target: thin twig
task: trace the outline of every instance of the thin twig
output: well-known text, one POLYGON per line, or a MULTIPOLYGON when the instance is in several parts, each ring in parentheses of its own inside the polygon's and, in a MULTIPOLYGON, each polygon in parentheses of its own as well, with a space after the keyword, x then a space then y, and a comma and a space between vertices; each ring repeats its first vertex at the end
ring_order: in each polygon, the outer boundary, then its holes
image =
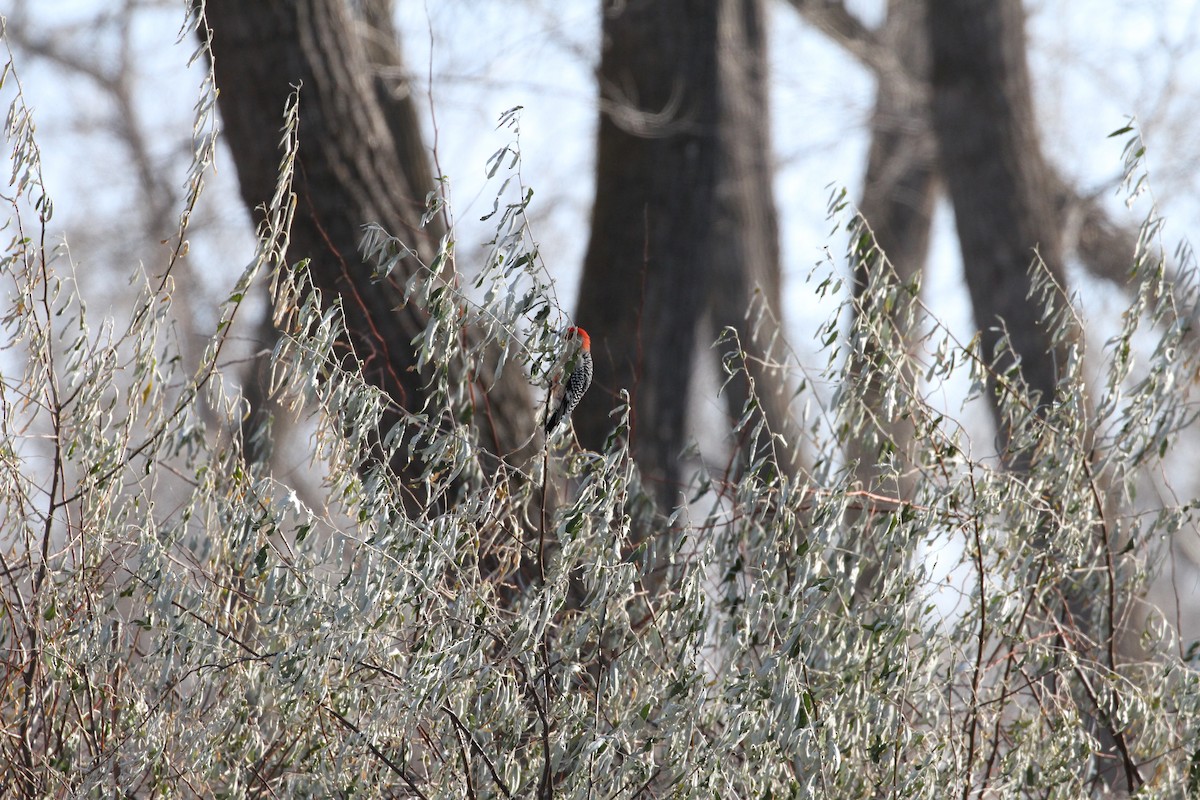
POLYGON ((423 800, 428 800, 427 795, 423 793, 410 775, 399 765, 394 762, 373 743, 364 736, 359 728, 348 719, 327 704, 323 702, 320 707, 329 714, 341 725, 360 737, 370 752, 383 763, 404 782, 415 795, 423 800))
MULTIPOLYGON (((962 800, 969 800, 972 786, 971 776, 976 754, 976 740, 979 723, 979 694, 982 678, 984 653, 986 645, 987 633, 986 577, 983 555, 982 535, 979 515, 974 515, 972 527, 975 563, 978 579, 979 622, 977 638, 977 649, 971 684, 971 709, 969 717, 968 740, 968 748, 962 795, 962 800)), ((972 494, 972 505, 978 507, 978 497, 974 469, 967 474, 972 494)))
POLYGON ((449 706, 445 705, 443 709, 461 734, 466 737, 473 751, 482 758, 489 771, 493 781, 497 787, 506 798, 512 798, 512 793, 500 776, 490 756, 486 753, 470 731, 465 726, 460 719, 449 706))

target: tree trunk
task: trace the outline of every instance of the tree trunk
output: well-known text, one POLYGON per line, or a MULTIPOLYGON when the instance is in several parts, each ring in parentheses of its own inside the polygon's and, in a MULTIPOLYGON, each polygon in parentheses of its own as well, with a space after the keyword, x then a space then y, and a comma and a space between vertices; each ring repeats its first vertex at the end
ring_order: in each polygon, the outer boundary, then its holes
MULTIPOLYGON (((935 141, 928 114, 928 38, 921 4, 902 0, 889 0, 886 21, 881 33, 884 46, 897 55, 895 68, 879 71, 860 214, 870 228, 874 246, 861 249, 855 266, 854 307, 861 320, 879 313, 877 292, 893 280, 905 285, 915 282, 927 258, 937 181, 935 141), (879 274, 889 269, 895 274, 879 274)), ((912 420, 895 418, 885 411, 884 393, 894 387, 884 386, 873 343, 896 342, 903 350, 908 348, 910 331, 906 327, 903 304, 886 316, 886 325, 871 335, 881 339, 868 339, 861 358, 850 363, 850 379, 858 384, 865 416, 847 443, 847 459, 856 465, 858 484, 872 493, 900 499, 912 499, 914 448, 912 420), (883 464, 885 448, 895 453, 896 469, 883 464)), ((858 555, 857 597, 874 595, 876 578, 905 568, 886 552, 877 549, 877 540, 865 529, 857 528, 862 534, 848 547, 858 555)), ((907 369, 903 377, 904 386, 915 388, 919 379, 907 369)))
MULTIPOLYGON (((895 53, 903 72, 890 71, 878 75, 876 100, 871 119, 871 139, 860 211, 871 227, 877 244, 885 252, 900 281, 910 281, 918 275, 927 258, 936 188, 936 141, 929 123, 928 105, 929 45, 922 6, 905 0, 889 0, 886 21, 881 35, 886 46, 895 53)), ((855 289, 860 293, 865 284, 861 272, 856 276, 855 289)), ((859 264, 860 271, 870 265, 859 264)))
MULTIPOLYGON (((438 188, 421 129, 416 99, 405 71, 399 36, 393 20, 394 10, 392 0, 352 0, 351 7, 370 69, 372 83, 378 103, 392 137, 400 167, 404 170, 408 185, 415 191, 431 191, 438 188)), ((437 214, 424 225, 424 235, 435 242, 446 234, 445 220, 437 214)))
MULTIPOLYGON (((758 290, 777 321, 779 312, 779 263, 769 166, 761 9, 758 0, 632 0, 606 11, 604 18, 596 198, 577 311, 577 322, 592 333, 596 372, 595 386, 576 412, 576 428, 585 447, 599 448, 611 427, 609 413, 620 390, 629 390, 633 409, 632 446, 639 465, 665 508, 676 505, 683 477, 678 463, 688 434, 686 413, 698 336, 704 323, 737 327, 750 354, 762 354, 743 317, 758 290)), ((752 373, 770 425, 781 433, 786 426, 786 382, 780 373, 754 366, 752 373)), ((749 385, 734 382, 728 403, 739 417, 749 385)), ((794 437, 785 448, 790 466, 799 443, 794 437)), ((764 330, 769 340, 778 322, 764 330)))
MULTIPOLYGON (((344 0, 265 0, 249 3, 232 0, 208 0, 206 6, 225 140, 230 145, 246 207, 256 209, 273 194, 279 160, 278 142, 284 105, 293 86, 300 86, 299 148, 294 186, 298 203, 287 256, 294 261, 310 258, 310 274, 327 304, 340 297, 349 337, 340 350, 347 366, 360 370, 368 382, 382 389, 399 407, 415 411, 424 407, 428 374, 415 369, 416 355, 410 341, 426 327, 426 313, 403 301, 402 286, 416 266, 410 258, 403 263, 410 272, 379 281, 358 251, 363 225, 377 223, 406 242, 427 265, 436 253, 441 226, 421 227, 426 193, 433 188, 410 96, 385 93, 373 76, 365 45, 355 31, 344 0)), ((491 391, 474 393, 489 406, 474 413, 483 445, 503 458, 517 453, 533 426, 527 383, 517 370, 507 370, 491 391)), ((381 439, 400 415, 389 414, 379 432, 381 439)), ((413 477, 421 465, 393 465, 413 477)), ((398 63, 398 49, 388 55, 398 63)))
MULTIPOLYGON (((1052 167, 1047 165, 1057 218, 1055 225, 1061 231, 1073 228, 1076 232, 1076 242, 1070 242, 1084 267, 1094 276, 1127 288, 1130 283, 1130 270, 1137 243, 1137 231, 1114 221, 1104 206, 1099 193, 1083 194, 1052 167)), ((880 82, 898 83, 903 80, 928 81, 909 68, 910 58, 897 48, 899 42, 885 32, 869 28, 842 3, 825 0, 789 0, 790 4, 812 24, 841 46, 880 82)), ((904 89, 914 94, 928 92, 928 86, 924 83, 904 89)), ((897 123, 928 127, 930 121, 913 119, 897 123)))
MULTIPOLYGON (((928 18, 932 57, 932 109, 944 179, 950 193, 975 320, 981 331, 982 356, 990 362, 1003 335, 1007 334, 1010 352, 1000 356, 995 370, 1002 374, 1016 359, 1020 361, 1020 377, 1043 404, 1052 402, 1061 369, 1067 362, 1067 345, 1062 336, 1056 340, 1039 319, 1039 304, 1031 300, 1031 263, 1039 255, 1056 282, 1065 287, 1061 240, 1038 139, 1025 52, 1024 15, 1020 0, 930 0, 928 18)), ((996 411, 1002 439, 1007 447, 1008 427, 996 411)))
MULTIPOLYGON (((997 358, 996 373, 1015 367, 1043 413, 1054 400, 1058 382, 1065 374, 1069 348, 1080 332, 1070 330, 1056 337, 1040 319, 1040 302, 1030 297, 1032 285, 1028 267, 1037 253, 1056 282, 1063 287, 1062 240, 1052 180, 1039 148, 1025 51, 1024 14, 1020 0, 929 0, 928 24, 932 48, 932 110, 944 177, 950 191, 976 323, 982 330, 983 356, 990 359, 1003 332, 1012 351, 997 358)), ((1107 600, 1096 588, 1094 575, 1110 570, 1113 582, 1126 579, 1123 554, 1127 541, 1117 525, 1111 532, 1102 520, 1115 518, 1119 501, 1103 475, 1093 478, 1095 496, 1104 504, 1096 528, 1095 563, 1053 587, 1044 603, 1071 637, 1095 648, 1095 658, 1113 671, 1122 668, 1115 657, 1135 655, 1128 596, 1107 600)), ((1088 691, 1077 686, 1078 703, 1100 745, 1090 770, 1107 786, 1102 791, 1136 790, 1141 778, 1129 752, 1128 735, 1088 691)), ((1015 445, 998 406, 994 404, 1008 463, 1019 472, 1039 468, 1031 447, 1015 445)), ((1047 559, 1056 559, 1054 510, 1048 511, 1035 539, 1047 559)), ((1082 458, 1091 460, 1091 413, 1084 402, 1082 458)), ((1068 659, 1081 644, 1055 638, 1068 659)))
MULTIPOLYGON (((709 235, 704 254, 709 261, 706 306, 711 324, 705 345, 717 339, 725 329, 734 329, 745 353, 744 370, 736 373, 725 387, 726 408, 731 422, 739 420, 753 397, 762 410, 751 422, 762 420, 777 437, 771 442, 762 441, 757 453, 742 448, 745 465, 763 457, 789 474, 799 466, 801 433, 790 412, 791 393, 786 369, 787 355, 783 337, 778 217, 772 188, 774 178, 770 132, 766 55, 767 43, 763 8, 759 0, 739 0, 720 4, 718 84, 720 150, 717 176, 715 217, 707 228, 709 235)), ((737 435, 746 442, 746 433, 737 435)))

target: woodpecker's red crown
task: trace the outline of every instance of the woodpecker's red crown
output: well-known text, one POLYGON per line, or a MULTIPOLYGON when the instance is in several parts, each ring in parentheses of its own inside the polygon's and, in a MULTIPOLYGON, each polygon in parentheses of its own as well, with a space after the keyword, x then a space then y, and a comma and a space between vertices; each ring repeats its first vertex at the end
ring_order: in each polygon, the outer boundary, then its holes
POLYGON ((572 326, 566 329, 567 336, 578 335, 581 341, 581 349, 590 353, 590 336, 584 329, 572 326))

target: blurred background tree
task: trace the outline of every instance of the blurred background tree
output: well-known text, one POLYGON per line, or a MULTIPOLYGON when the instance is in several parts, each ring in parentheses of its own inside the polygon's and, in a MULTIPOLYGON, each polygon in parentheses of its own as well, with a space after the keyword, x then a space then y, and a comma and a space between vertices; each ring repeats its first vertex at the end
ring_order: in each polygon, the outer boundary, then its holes
MULTIPOLYGON (((305 264, 325 311, 343 315, 333 363, 381 392, 383 413, 354 434, 365 444, 357 474, 369 487, 395 473, 411 524, 479 508, 478 488, 494 486, 497 500, 549 481, 531 390, 563 324, 572 320, 592 332, 597 383, 575 416, 579 444, 616 462, 625 445, 662 515, 704 497, 746 525, 787 508, 791 528, 775 517, 743 541, 707 526, 691 533, 692 547, 717 553, 709 569, 728 569, 728 614, 755 601, 754 579, 741 576, 744 552, 784 548, 802 565, 825 505, 795 498, 828 491, 867 500, 843 508, 830 545, 852 581, 851 603, 874 633, 911 607, 888 608, 889 594, 926 581, 914 540, 879 534, 872 521, 912 514, 938 479, 957 486, 997 452, 1016 497, 1050 499, 1029 516, 1001 504, 1036 561, 1062 567, 1029 569, 1028 611, 1057 638, 1051 666, 1022 673, 1041 708, 1062 700, 1051 680, 1042 696, 1032 684, 1080 657, 1117 673, 1143 654, 1131 645, 1148 617, 1129 611, 1145 590, 1131 559, 1130 519, 1169 506, 1152 492, 1192 478, 1160 479, 1140 454, 1098 479, 1108 462, 1095 426, 1118 419, 1116 400, 1098 411, 1077 382, 1088 334, 1066 305, 1094 292, 1090 275, 1127 290, 1132 303, 1170 302, 1175 286, 1154 284, 1149 233, 1118 220, 1100 191, 1079 189, 1043 150, 1021 2, 881 4, 872 9, 878 25, 839 2, 732 0, 616 3, 588 11, 600 45, 575 59, 598 64, 599 93, 577 84, 574 101, 598 117, 590 229, 553 230, 545 239, 587 241, 574 311, 534 287, 522 330, 491 311, 468 318, 473 279, 495 267, 536 283, 545 264, 561 261, 534 246, 515 261, 476 256, 485 236, 466 226, 474 200, 456 206, 445 166, 438 82, 458 79, 432 66, 443 44, 432 15, 379 0, 274 0, 253 4, 208 0, 198 34, 214 69, 224 146, 235 169, 241 204, 261 233, 277 217, 284 110, 298 89, 293 219, 283 239, 288 265, 305 264), (844 225, 840 190, 829 203, 836 233, 851 253, 845 268, 822 256, 815 303, 796 279, 808 267, 780 239, 795 221, 776 209, 779 151, 797 147, 801 131, 772 129, 772 86, 818 60, 811 37, 771 64, 771 32, 793 10, 865 68, 877 87, 868 118, 859 220, 844 225), (918 364, 954 370, 925 349, 948 292, 918 277, 936 269, 939 188, 952 208, 972 317, 958 383, 982 377, 989 391, 955 390, 989 405, 997 441, 958 469, 929 408, 918 364), (784 345, 805 339, 801 325, 845 302, 853 312, 818 329, 832 366, 844 365, 843 383, 830 389, 813 370, 813 350, 784 345), (432 53, 424 77, 407 56, 424 30, 432 53), (376 224, 397 238, 363 253, 364 229, 376 224), (472 433, 473 467, 452 444, 461 424, 472 433), (1069 507, 1082 516, 1077 532, 1052 531, 1069 507), (1066 503, 1068 481, 1102 496, 1066 503), (1132 505, 1134 485, 1152 488, 1144 506, 1132 505), (625 391, 630 399, 628 419, 612 415, 625 391), (445 330, 459 343, 430 345, 445 330)), ((203 132, 156 152, 139 99, 138 23, 175 6, 130 2, 52 29, 28 3, 15 3, 5 28, 18 53, 89 82, 112 110, 105 125, 123 148, 122 174, 134 179, 102 235, 85 232, 95 220, 67 217, 99 274, 119 274, 133 252, 157 262, 156 241, 175 249, 192 269, 173 273, 194 314, 180 314, 185 343, 204 338, 207 291, 224 296, 220 262, 245 263, 235 236, 222 242, 233 186, 218 184, 209 205, 190 206, 174 189, 203 132), (112 49, 79 47, 86 35, 112 49)), ((294 456, 307 431, 277 424, 269 378, 298 329, 279 329, 280 313, 242 326, 220 367, 241 387, 244 459, 310 500, 325 477, 294 456)), ((507 578, 504 550, 557 592, 545 548, 552 529, 565 560, 587 514, 543 507, 540 522, 504 517, 482 576, 507 578)), ((1147 774, 1132 753, 1121 713, 1081 681, 1077 706, 1100 742, 1095 769, 1073 760, 1079 784, 1137 791, 1147 774)), ((525 183, 566 196, 561 174, 527 175, 528 124, 509 112, 501 118, 518 139, 495 152, 491 172, 507 161, 519 194, 500 218, 524 232, 557 221, 538 212, 525 183)), ((961 579, 962 596, 986 592, 990 569, 1010 568, 1005 544, 988 549, 979 530, 960 550, 974 577, 961 579)), ((975 748, 985 670, 982 631, 972 680, 964 797, 978 768, 986 787, 994 767, 975 748)), ((578 9, 524 5, 556 48, 576 47, 566 23, 578 9)), ((555 696, 545 639, 539 679, 520 684, 542 719, 555 696)), ((1173 591, 1196 569, 1185 535, 1168 539, 1173 591)), ((596 501, 581 455, 561 489, 565 504, 596 501)), ((1187 638, 1191 591, 1164 610, 1187 638)), ((549 797, 557 780, 547 754, 537 792, 549 797)), ((622 475, 621 519, 640 480, 622 475)), ((980 631, 1003 628, 979 602, 980 631)), ((234 581, 248 604, 252 572, 248 567, 234 581)), ((489 105, 492 88, 479 76, 467 81, 489 105)), ((508 594, 517 615, 534 595, 508 594)), ((1116 459, 1129 426, 1109 438, 1116 459)), ((574 574, 574 601, 592 591, 574 574)), ((1014 697, 1005 665, 999 697, 1014 697)), ((507 794, 507 783, 487 761, 494 785, 507 794)), ((634 535, 622 555, 633 558, 642 542, 634 535)), ((120 306, 98 277, 99 298, 120 306)), ((470 61, 475 43, 451 45, 470 61)), ((1194 46, 1194 23, 1177 48, 1194 46)), ((480 138, 476 126, 453 137, 480 138)))

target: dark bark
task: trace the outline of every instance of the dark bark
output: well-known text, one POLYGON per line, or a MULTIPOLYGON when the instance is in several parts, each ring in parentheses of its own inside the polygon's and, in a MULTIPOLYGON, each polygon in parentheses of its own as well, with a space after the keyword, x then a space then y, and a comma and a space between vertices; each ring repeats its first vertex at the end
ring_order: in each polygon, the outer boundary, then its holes
MULTIPOLYGON (((1047 171, 1039 145, 1025 52, 1024 15, 1020 0, 930 0, 928 19, 932 58, 932 116, 944 179, 951 198, 976 325, 980 328, 983 357, 991 361, 1002 336, 1007 334, 1010 352, 998 356, 997 372, 1003 372, 1018 358, 1021 378, 1042 404, 1052 402, 1061 369, 1067 364, 1065 339, 1053 336, 1040 319, 1040 306, 1030 300, 1032 285, 1030 265, 1039 254, 1058 285, 1065 286, 1061 237, 1049 191, 1047 171)), ((1003 440, 1007 440, 1008 426, 997 416, 1003 440)))
POLYGON ((591 332, 596 372, 592 390, 575 412, 575 426, 583 445, 598 450, 612 425, 608 415, 620 390, 629 390, 633 409, 633 449, 646 477, 659 482, 657 495, 671 500, 680 480, 677 462, 686 437, 686 401, 692 382, 691 360, 703 305, 703 223, 715 203, 716 161, 718 156, 716 82, 717 14, 712 4, 637 0, 604 13, 600 74, 602 109, 598 138, 597 183, 589 246, 585 257, 577 316, 578 323, 591 332))
MULTIPOLYGON (((952 198, 966 275, 985 357, 990 357, 1001 334, 997 327, 1002 322, 1014 355, 997 359, 1001 372, 1018 359, 1020 376, 1046 409, 1067 364, 1067 349, 1079 331, 1067 331, 1056 338, 1040 319, 1039 303, 1030 299, 1032 285, 1028 268, 1036 250, 1057 283, 1065 287, 1062 262, 1063 246, 1055 190, 1059 188, 1045 165, 1038 141, 1025 51, 1024 14, 1020 0, 929 0, 928 25, 932 48, 932 109, 943 173, 952 198)), ((1110 669, 1118 670, 1117 654, 1127 655, 1135 637, 1126 629, 1129 598, 1104 600, 1082 572, 1056 589, 1045 607, 1074 638, 1097 643, 1096 657, 1110 669)), ((1089 689, 1076 686, 1081 707, 1100 746, 1091 768, 1108 793, 1125 787, 1132 795, 1142 779, 1128 749, 1127 732, 1116 729, 1089 689)), ((1099 545, 1091 575, 1113 569, 1111 581, 1125 580, 1125 563, 1111 555, 1125 551, 1124 535, 1098 521, 1095 533, 1099 545)), ((1011 467, 1020 471, 1037 467, 1032 452, 1011 446, 1003 417, 998 420, 1011 467)), ((1055 558, 1055 519, 1052 511, 1036 531, 1034 543, 1051 559, 1055 558)), ((1102 474, 1094 479, 1097 498, 1103 498, 1102 519, 1115 518, 1119 501, 1102 474)), ((1091 459, 1090 413, 1085 404, 1080 458, 1091 459)), ((1065 652, 1080 647, 1059 636, 1058 642, 1065 652)))
MULTIPOLYGON (((404 63, 398 34, 393 21, 393 0, 355 0, 351 6, 356 15, 357 28, 371 71, 371 82, 393 142, 400 165, 404 171, 409 186, 416 190, 433 191, 437 186, 428 149, 423 138, 417 103, 404 63)), ((446 234, 445 219, 439 214, 431 219, 424 228, 425 235, 434 242, 446 234)))
MULTIPOLYGON (((1130 281, 1130 271, 1137 240, 1137 230, 1115 221, 1103 204, 1099 193, 1082 193, 1051 165, 1047 165, 1058 230, 1076 230, 1076 239, 1066 243, 1093 276, 1126 287, 1130 281), (1074 224, 1067 224, 1071 216, 1075 216, 1074 224)), ((789 0, 792 6, 812 24, 844 48, 880 81, 900 85, 911 82, 904 90, 915 95, 928 93, 927 80, 909 67, 910 61, 894 48, 894 40, 883 31, 870 28, 837 0, 789 0)), ((933 137, 928 120, 909 120, 910 124, 923 128, 933 137)))
MULTIPOLYGON (((880 312, 877 306, 879 288, 893 279, 905 285, 915 282, 927 258, 937 181, 935 142, 928 124, 928 44, 923 5, 905 0, 889 0, 886 23, 880 33, 881 45, 896 55, 903 72, 895 69, 879 73, 860 212, 873 235, 873 245, 860 248, 860 258, 855 262, 854 305, 861 319, 880 312)), ((856 383, 868 416, 863 427, 847 441, 847 458, 856 465, 857 481, 870 492, 896 498, 911 498, 915 472, 909 468, 914 460, 912 419, 894 418, 884 410, 882 377, 876 360, 878 348, 872 339, 864 346, 862 359, 850 362, 850 379, 856 383), (894 451, 899 470, 886 469, 881 464, 884 446, 894 451)), ((865 597, 878 590, 874 585, 879 574, 888 574, 904 567, 877 549, 877 540, 867 528, 855 528, 863 534, 848 547, 859 556, 856 594, 865 597)), ((881 346, 907 349, 910 331, 906 328, 904 305, 897 306, 886 316, 887 325, 878 331, 881 346)), ((916 386, 916 377, 905 369, 905 385, 916 386)))
MULTIPOLYGON (((743 316, 757 289, 763 292, 773 313, 778 315, 779 267, 767 148, 761 7, 756 0, 634 0, 605 11, 600 74, 602 111, 598 136, 597 193, 580 291, 577 322, 592 333, 596 372, 595 386, 575 414, 576 428, 585 447, 599 448, 612 425, 608 415, 620 390, 629 390, 633 406, 632 444, 637 461, 666 507, 674 505, 681 486, 680 455, 686 444, 688 400, 694 355, 706 320, 747 331, 743 316)), ((783 396, 784 381, 777 373, 756 374, 757 391, 764 397, 783 396)), ((766 407, 770 424, 785 425, 786 400, 766 407)), ((734 385, 729 401, 739 415, 747 387, 734 385)), ((742 345, 756 353, 751 336, 742 345)))
POLYGON ((766 55, 767 45, 763 8, 759 0, 739 0, 720 4, 718 54, 719 154, 714 217, 707 227, 709 236, 703 255, 708 261, 706 316, 712 323, 702 344, 707 345, 728 328, 737 331, 739 343, 747 355, 745 370, 735 374, 724 389, 729 420, 737 421, 753 398, 762 411, 753 420, 763 420, 778 437, 770 443, 773 453, 743 451, 745 463, 762 457, 789 473, 799 466, 800 431, 789 411, 791 394, 785 365, 787 353, 783 340, 778 218, 773 191, 766 55))
MULTIPOLYGON (((225 140, 231 148, 244 202, 254 210, 271 197, 279 161, 278 143, 284 105, 293 86, 300 86, 298 158, 294 185, 298 203, 288 251, 289 261, 311 258, 310 273, 326 304, 340 297, 349 334, 340 351, 347 365, 359 370, 367 381, 380 388, 400 407, 416 411, 425 404, 427 373, 415 369, 416 357, 410 342, 425 327, 426 313, 403 301, 401 286, 411 272, 377 281, 358 251, 363 225, 376 222, 406 242, 428 264, 436 251, 440 228, 421 228, 420 221, 431 185, 416 184, 430 175, 428 166, 409 162, 424 159, 410 97, 395 98, 390 105, 376 82, 362 38, 358 36, 344 0, 266 0, 249 4, 233 0, 209 0, 206 5, 225 140)), ((482 443, 501 456, 514 455, 534 426, 526 382, 517 370, 508 370, 494 389, 474 395, 488 407, 475 410, 482 443)), ((389 414, 380 433, 381 437, 399 416, 389 414)), ((412 476, 420 465, 393 465, 412 476)), ((404 263, 409 271, 417 267, 410 259, 404 263)))
MULTIPOLYGON (((904 71, 881 74, 878 78, 876 100, 871 119, 871 139, 860 210, 901 281, 910 281, 918 275, 927 257, 937 184, 936 145, 929 122, 928 103, 929 46, 922 5, 904 0, 889 0, 886 23, 882 33, 883 46, 895 54, 904 71)), ((866 283, 860 273, 855 280, 856 291, 860 292, 866 283)))

